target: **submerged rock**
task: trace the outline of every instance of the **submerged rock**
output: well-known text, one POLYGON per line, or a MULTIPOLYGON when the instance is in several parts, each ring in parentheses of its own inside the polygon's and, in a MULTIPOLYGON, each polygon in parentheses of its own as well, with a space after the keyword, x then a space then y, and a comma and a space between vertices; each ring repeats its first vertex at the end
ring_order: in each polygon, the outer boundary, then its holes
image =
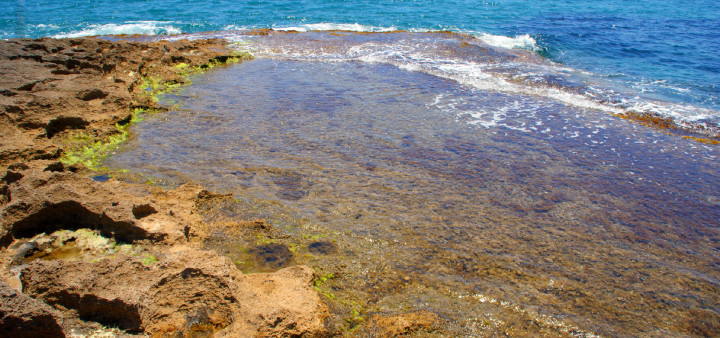
POLYGON ((440 323, 440 319, 436 314, 426 311, 420 311, 418 312, 407 313, 391 316, 387 316, 377 315, 372 318, 372 322, 371 329, 374 330, 376 335, 382 337, 392 337, 422 332, 431 332, 436 329, 440 323))
POLYGON ((265 245, 261 245, 251 249, 250 252, 253 255, 258 266, 267 269, 279 269, 288 266, 293 260, 292 254, 287 246, 283 244, 267 244, 265 245))
POLYGON ((308 245, 308 251, 314 254, 320 254, 325 255, 332 254, 337 252, 337 247, 334 243, 326 241, 317 241, 308 245))

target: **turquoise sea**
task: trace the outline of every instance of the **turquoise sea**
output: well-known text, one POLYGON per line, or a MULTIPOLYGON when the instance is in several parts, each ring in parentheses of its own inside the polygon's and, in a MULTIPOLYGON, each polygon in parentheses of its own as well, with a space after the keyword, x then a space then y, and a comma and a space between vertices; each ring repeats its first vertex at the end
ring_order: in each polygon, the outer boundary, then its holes
POLYGON ((288 254, 271 260, 279 264, 308 264, 330 279, 320 286, 332 306, 331 327, 337 334, 359 332, 371 317, 426 310, 438 314, 445 324, 435 333, 440 336, 537 335, 562 336, 720 336, 720 145, 692 138, 718 137, 720 121, 720 3, 706 0, 668 1, 501 1, 121 1, 7 1, 9 10, 0 13, 0 38, 100 36, 109 39, 171 39, 226 38, 235 49, 251 52, 256 59, 194 76, 192 85, 161 98, 173 111, 152 115, 132 129, 131 141, 105 162, 112 176, 125 169, 161 185, 197 182, 214 191, 233 194, 236 199, 206 213, 223 224, 264 218, 275 232, 237 236, 217 229, 204 245, 225 254, 246 272, 275 270, 251 254, 271 247, 288 254), (661 130, 617 117, 633 111, 673 120, 682 130, 661 130), (271 27, 265 35, 252 31, 271 27))

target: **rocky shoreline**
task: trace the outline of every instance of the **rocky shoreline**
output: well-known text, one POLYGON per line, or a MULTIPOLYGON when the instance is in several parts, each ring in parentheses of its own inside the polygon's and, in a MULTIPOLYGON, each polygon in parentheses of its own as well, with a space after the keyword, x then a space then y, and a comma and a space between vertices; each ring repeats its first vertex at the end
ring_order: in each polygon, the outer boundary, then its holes
MULTIPOLYGON (((58 336, 104 332, 147 335, 316 336, 329 334, 324 324, 329 309, 313 287, 314 271, 306 266, 289 267, 272 273, 242 274, 228 258, 201 248, 210 226, 198 215, 197 209, 222 197, 190 183, 171 190, 105 178, 93 180, 87 172, 94 156, 115 140, 122 139, 124 130, 142 111, 165 109, 157 104, 151 92, 179 86, 187 82, 185 75, 248 57, 231 52, 224 41, 212 40, 141 43, 88 39, 28 39, 0 41, 0 169, 2 176, 0 188, 0 331, 11 336, 58 336), (68 155, 80 151, 86 157, 68 161, 68 155)), ((254 222, 238 222, 236 226, 255 226, 254 222)))

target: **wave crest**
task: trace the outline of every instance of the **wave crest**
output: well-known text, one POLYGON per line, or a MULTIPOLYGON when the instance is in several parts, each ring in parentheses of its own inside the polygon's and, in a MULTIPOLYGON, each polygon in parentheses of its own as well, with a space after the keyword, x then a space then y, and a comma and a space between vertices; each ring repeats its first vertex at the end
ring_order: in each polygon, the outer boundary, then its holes
POLYGON ((540 50, 538 49, 536 40, 528 34, 520 35, 513 37, 504 36, 500 35, 495 35, 486 33, 482 33, 476 36, 478 39, 489 45, 510 49, 522 49, 534 51, 540 50))
POLYGON ((71 38, 88 36, 109 35, 165 35, 180 34, 183 32, 179 29, 169 24, 174 22, 152 21, 135 21, 122 24, 97 24, 91 25, 79 31, 67 33, 58 34, 52 37, 59 38, 71 38))
POLYGON ((394 27, 381 27, 368 25, 364 25, 357 23, 352 24, 344 23, 316 23, 314 24, 305 24, 296 26, 280 27, 273 27, 274 30, 281 31, 297 31, 301 32, 314 31, 343 31, 366 32, 388 32, 398 30, 394 27))

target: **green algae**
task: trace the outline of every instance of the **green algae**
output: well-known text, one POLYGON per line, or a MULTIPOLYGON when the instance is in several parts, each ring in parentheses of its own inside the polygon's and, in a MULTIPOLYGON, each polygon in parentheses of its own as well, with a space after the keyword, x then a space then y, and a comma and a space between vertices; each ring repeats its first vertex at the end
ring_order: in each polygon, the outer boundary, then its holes
POLYGON ((336 300, 335 294, 327 288, 322 286, 327 282, 335 278, 335 273, 328 273, 323 275, 317 275, 313 281, 313 286, 316 291, 330 300, 336 300))
POLYGON ((99 171, 104 169, 102 163, 106 157, 112 154, 123 144, 127 141, 129 136, 128 131, 129 127, 143 120, 145 115, 156 110, 138 108, 134 108, 131 113, 130 123, 122 124, 118 123, 114 126, 117 132, 100 140, 95 140, 90 136, 84 133, 79 133, 70 138, 69 144, 76 144, 67 149, 59 160, 65 165, 70 166, 80 164, 93 171, 99 171))
POLYGON ((180 71, 180 76, 187 77, 194 75, 198 75, 215 68, 219 66, 235 64, 255 58, 250 53, 241 51, 234 51, 228 56, 222 56, 211 59, 205 64, 196 66, 192 66, 186 63, 180 63, 175 65, 174 68, 180 71))
MULTIPOLYGON (((100 139, 87 133, 80 132, 68 138, 69 148, 64 151, 60 161, 67 166, 81 165, 92 171, 107 171, 107 168, 102 165, 105 159, 112 154, 129 139, 129 128, 134 125, 143 121, 147 115, 161 111, 162 109, 143 107, 131 108, 129 120, 115 124, 115 132, 100 139)), ((207 63, 196 66, 192 66, 186 63, 175 64, 172 69, 178 72, 182 80, 173 80, 163 81, 159 76, 147 75, 140 78, 138 86, 141 90, 138 98, 145 98, 156 104, 159 100, 159 96, 174 92, 192 83, 189 78, 220 66, 234 64, 253 59, 252 54, 236 51, 227 56, 220 56, 210 59, 207 63)), ((144 183, 154 186, 155 181, 151 179, 144 183)))
POLYGON ((47 235, 39 236, 35 241, 40 248, 37 252, 25 258, 25 262, 30 262, 37 259, 50 260, 80 260, 96 262, 106 258, 112 258, 120 255, 134 257, 139 257, 145 252, 145 257, 141 262, 146 265, 150 265, 158 260, 155 257, 148 253, 141 246, 123 243, 117 243, 114 239, 105 237, 101 235, 96 231, 88 229, 79 229, 74 231, 66 230, 60 230, 47 235), (153 262, 147 257, 152 257, 153 262))
POLYGON ((148 254, 141 260, 141 263, 146 266, 151 266, 156 263, 158 262, 158 260, 154 255, 148 254))
POLYGON ((256 237, 257 239, 256 244, 259 245, 263 245, 276 244, 276 242, 274 239, 270 238, 267 237, 260 234, 259 233, 256 237))

